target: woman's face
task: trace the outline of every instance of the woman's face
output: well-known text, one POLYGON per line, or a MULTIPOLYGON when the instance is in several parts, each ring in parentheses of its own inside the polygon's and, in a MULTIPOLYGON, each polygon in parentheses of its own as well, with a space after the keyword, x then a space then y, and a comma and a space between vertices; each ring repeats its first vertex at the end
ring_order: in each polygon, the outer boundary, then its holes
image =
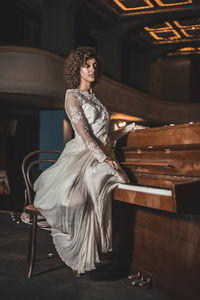
POLYGON ((92 58, 88 60, 87 63, 80 68, 80 73, 81 81, 89 82, 90 83, 95 82, 97 74, 97 63, 95 58, 92 58))

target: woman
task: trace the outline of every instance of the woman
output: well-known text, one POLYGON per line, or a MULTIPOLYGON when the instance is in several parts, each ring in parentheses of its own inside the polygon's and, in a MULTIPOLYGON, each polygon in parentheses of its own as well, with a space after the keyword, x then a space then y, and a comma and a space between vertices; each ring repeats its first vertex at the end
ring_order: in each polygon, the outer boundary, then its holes
POLYGON ((75 134, 74 139, 67 143, 61 155, 56 163, 41 174, 34 184, 34 188, 36 192, 34 204, 47 220, 51 227, 54 244, 61 258, 74 272, 78 276, 82 273, 95 269, 95 264, 99 262, 99 251, 104 252, 112 251, 111 210, 111 191, 120 183, 129 183, 128 179, 116 160, 110 146, 110 139, 116 139, 122 136, 131 130, 136 128, 135 123, 130 124, 121 130, 114 132, 110 138, 108 134, 109 115, 106 109, 99 99, 97 99, 94 93, 94 87, 99 77, 101 60, 94 48, 86 47, 79 47, 73 51, 66 60, 65 69, 65 76, 70 88, 66 91, 65 106, 66 112, 72 124, 75 134))

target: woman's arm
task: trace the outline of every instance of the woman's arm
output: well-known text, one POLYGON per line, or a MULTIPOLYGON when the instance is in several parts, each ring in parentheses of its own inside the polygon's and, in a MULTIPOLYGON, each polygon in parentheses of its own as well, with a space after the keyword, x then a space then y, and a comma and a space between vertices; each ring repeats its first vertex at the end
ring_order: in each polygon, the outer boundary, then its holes
POLYGON ((110 140, 113 141, 117 140, 125 135, 132 130, 135 130, 147 128, 145 127, 140 125, 136 125, 134 121, 133 123, 131 123, 121 129, 114 131, 110 133, 109 134, 110 140))
POLYGON ((74 127, 76 131, 81 137, 83 141, 86 146, 92 153, 96 159, 100 162, 102 162, 109 158, 108 157, 97 143, 92 137, 90 133, 86 118, 82 109, 80 101, 78 100, 72 91, 71 91, 67 93, 66 97, 65 108, 68 116, 74 127))

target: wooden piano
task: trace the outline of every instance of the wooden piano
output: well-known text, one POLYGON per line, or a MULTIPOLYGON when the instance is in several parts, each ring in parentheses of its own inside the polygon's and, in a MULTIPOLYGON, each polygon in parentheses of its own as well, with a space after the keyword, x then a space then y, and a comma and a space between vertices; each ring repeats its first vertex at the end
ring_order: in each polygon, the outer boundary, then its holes
POLYGON ((131 184, 121 184, 114 190, 114 200, 119 200, 113 202, 113 245, 118 261, 129 268, 129 272, 134 273, 140 272, 151 278, 153 286, 167 293, 174 299, 187 299, 191 297, 195 299, 200 299, 200 286, 199 282, 200 262, 200 123, 192 123, 177 125, 171 124, 167 126, 145 129, 132 132, 118 142, 116 150, 117 157, 131 181, 131 184))

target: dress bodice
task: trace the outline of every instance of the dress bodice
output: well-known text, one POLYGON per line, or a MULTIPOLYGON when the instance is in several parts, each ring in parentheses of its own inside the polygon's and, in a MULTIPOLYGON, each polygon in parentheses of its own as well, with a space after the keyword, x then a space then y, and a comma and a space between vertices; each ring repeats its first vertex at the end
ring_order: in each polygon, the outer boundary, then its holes
POLYGON ((108 145, 109 139, 108 134, 109 120, 109 116, 108 112, 103 104, 96 98, 95 94, 91 94, 86 91, 83 92, 76 89, 68 89, 66 93, 65 104, 66 113, 71 121, 73 128, 75 132, 75 137, 81 137, 83 142, 90 151, 92 151, 95 156, 100 162, 104 161, 107 157, 103 150, 104 146, 108 145))
MULTIPOLYGON (((99 139, 104 145, 108 136, 109 118, 109 114, 107 110, 100 100, 98 99, 94 93, 90 94, 89 92, 85 91, 83 92, 76 89, 73 90, 72 89, 67 91, 67 92, 72 91, 75 95, 80 103, 85 117, 93 135, 99 139)), ((72 123, 75 133, 75 135, 79 135, 78 134, 72 123)))

